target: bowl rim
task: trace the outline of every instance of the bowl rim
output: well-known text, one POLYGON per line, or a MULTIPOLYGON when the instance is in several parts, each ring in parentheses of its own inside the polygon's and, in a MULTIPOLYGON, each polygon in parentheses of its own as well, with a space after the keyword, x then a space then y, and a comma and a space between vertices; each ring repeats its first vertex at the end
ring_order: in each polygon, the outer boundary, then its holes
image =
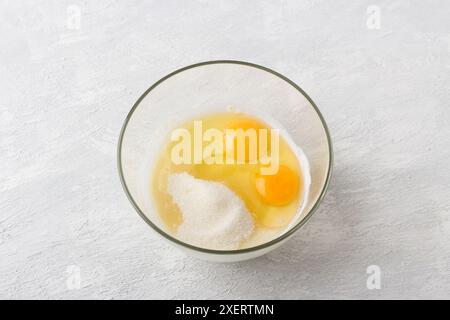
POLYGON ((176 70, 163 77, 150 86, 139 98, 134 104, 128 113, 122 126, 119 137, 117 149, 117 164, 120 180, 126 196, 142 219, 154 230, 162 236, 177 245, 196 251, 209 254, 213 254, 224 255, 249 253, 268 248, 288 238, 303 226, 317 210, 325 195, 329 185, 331 177, 334 158, 331 137, 328 127, 319 109, 314 102, 303 89, 291 80, 279 73, 269 68, 257 64, 244 61, 234 60, 211 60, 190 65, 176 70), (166 80, 180 73, 190 69, 207 65, 212 65, 214 64, 231 64, 242 65, 259 69, 270 73, 280 78, 288 83, 303 95, 314 108, 323 126, 327 139, 329 156, 329 160, 326 179, 319 196, 314 204, 304 218, 290 229, 274 239, 259 245, 247 248, 232 250, 218 250, 199 247, 189 244, 177 239, 164 231, 153 223, 143 212, 139 207, 133 198, 128 188, 123 172, 121 159, 123 138, 130 120, 134 112, 146 96, 159 85, 166 80))

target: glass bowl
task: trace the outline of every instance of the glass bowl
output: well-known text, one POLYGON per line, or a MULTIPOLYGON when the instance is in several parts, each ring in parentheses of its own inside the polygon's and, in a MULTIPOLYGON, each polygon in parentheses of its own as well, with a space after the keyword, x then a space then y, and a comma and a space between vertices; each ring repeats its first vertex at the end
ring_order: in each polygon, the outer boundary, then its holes
POLYGON ((331 175, 333 155, 329 131, 319 110, 309 96, 296 84, 282 75, 268 68, 247 62, 223 60, 199 63, 177 70, 159 80, 143 93, 131 109, 124 122, 118 144, 118 169, 122 185, 128 198, 142 219, 163 238, 187 253, 202 259, 221 262, 229 262, 250 259, 264 254, 279 246, 299 230, 317 209, 326 191, 331 175), (151 178, 151 162, 162 150, 171 130, 177 125, 196 116, 225 111, 230 105, 250 115, 257 111, 275 119, 289 134, 294 143, 300 146, 308 158, 310 165, 311 185, 306 205, 302 213, 289 229, 273 240, 253 247, 236 250, 214 250, 194 246, 179 240, 168 232, 158 216, 153 204, 149 186, 151 178))

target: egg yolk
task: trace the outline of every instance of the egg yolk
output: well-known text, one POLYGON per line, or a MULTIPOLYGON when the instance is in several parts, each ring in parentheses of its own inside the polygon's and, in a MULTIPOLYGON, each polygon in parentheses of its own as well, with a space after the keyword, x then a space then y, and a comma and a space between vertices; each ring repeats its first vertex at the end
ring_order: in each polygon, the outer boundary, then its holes
POLYGON ((263 175, 257 174, 255 181, 255 186, 258 193, 267 204, 274 206, 281 206, 286 205, 292 201, 298 195, 300 184, 300 178, 295 172, 288 167, 281 164, 278 171, 275 175, 263 175))

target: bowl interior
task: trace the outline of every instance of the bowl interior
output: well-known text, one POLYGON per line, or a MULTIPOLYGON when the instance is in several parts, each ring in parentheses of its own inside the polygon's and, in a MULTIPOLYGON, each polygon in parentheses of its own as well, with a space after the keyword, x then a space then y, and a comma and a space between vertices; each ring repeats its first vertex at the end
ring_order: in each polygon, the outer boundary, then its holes
POLYGON ((260 114, 272 119, 271 124, 278 124, 287 131, 294 143, 301 147, 310 162, 311 187, 305 208, 289 232, 301 225, 303 220, 310 215, 323 195, 329 178, 332 158, 329 136, 326 126, 318 110, 302 90, 290 81, 275 72, 260 66, 236 61, 217 61, 199 64, 181 69, 163 78, 146 91, 136 103, 130 112, 123 127, 119 143, 119 170, 124 187, 128 197, 144 220, 165 237, 180 244, 178 240, 168 234, 153 205, 149 187, 154 162, 168 140, 171 130, 185 121, 200 115, 226 111, 230 106, 243 112, 256 115, 260 114))

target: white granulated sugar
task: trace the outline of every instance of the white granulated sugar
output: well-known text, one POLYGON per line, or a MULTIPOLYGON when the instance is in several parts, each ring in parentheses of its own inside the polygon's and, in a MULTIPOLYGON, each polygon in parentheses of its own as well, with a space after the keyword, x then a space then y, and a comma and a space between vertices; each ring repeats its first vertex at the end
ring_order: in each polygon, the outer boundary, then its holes
POLYGON ((169 177, 168 190, 173 199, 174 203, 179 207, 183 217, 183 223, 179 226, 177 236, 181 240, 193 245, 205 248, 223 250, 228 250, 237 249, 243 241, 248 239, 254 228, 254 223, 252 218, 241 199, 232 191, 224 185, 220 183, 198 179, 186 173, 173 174, 169 177))

